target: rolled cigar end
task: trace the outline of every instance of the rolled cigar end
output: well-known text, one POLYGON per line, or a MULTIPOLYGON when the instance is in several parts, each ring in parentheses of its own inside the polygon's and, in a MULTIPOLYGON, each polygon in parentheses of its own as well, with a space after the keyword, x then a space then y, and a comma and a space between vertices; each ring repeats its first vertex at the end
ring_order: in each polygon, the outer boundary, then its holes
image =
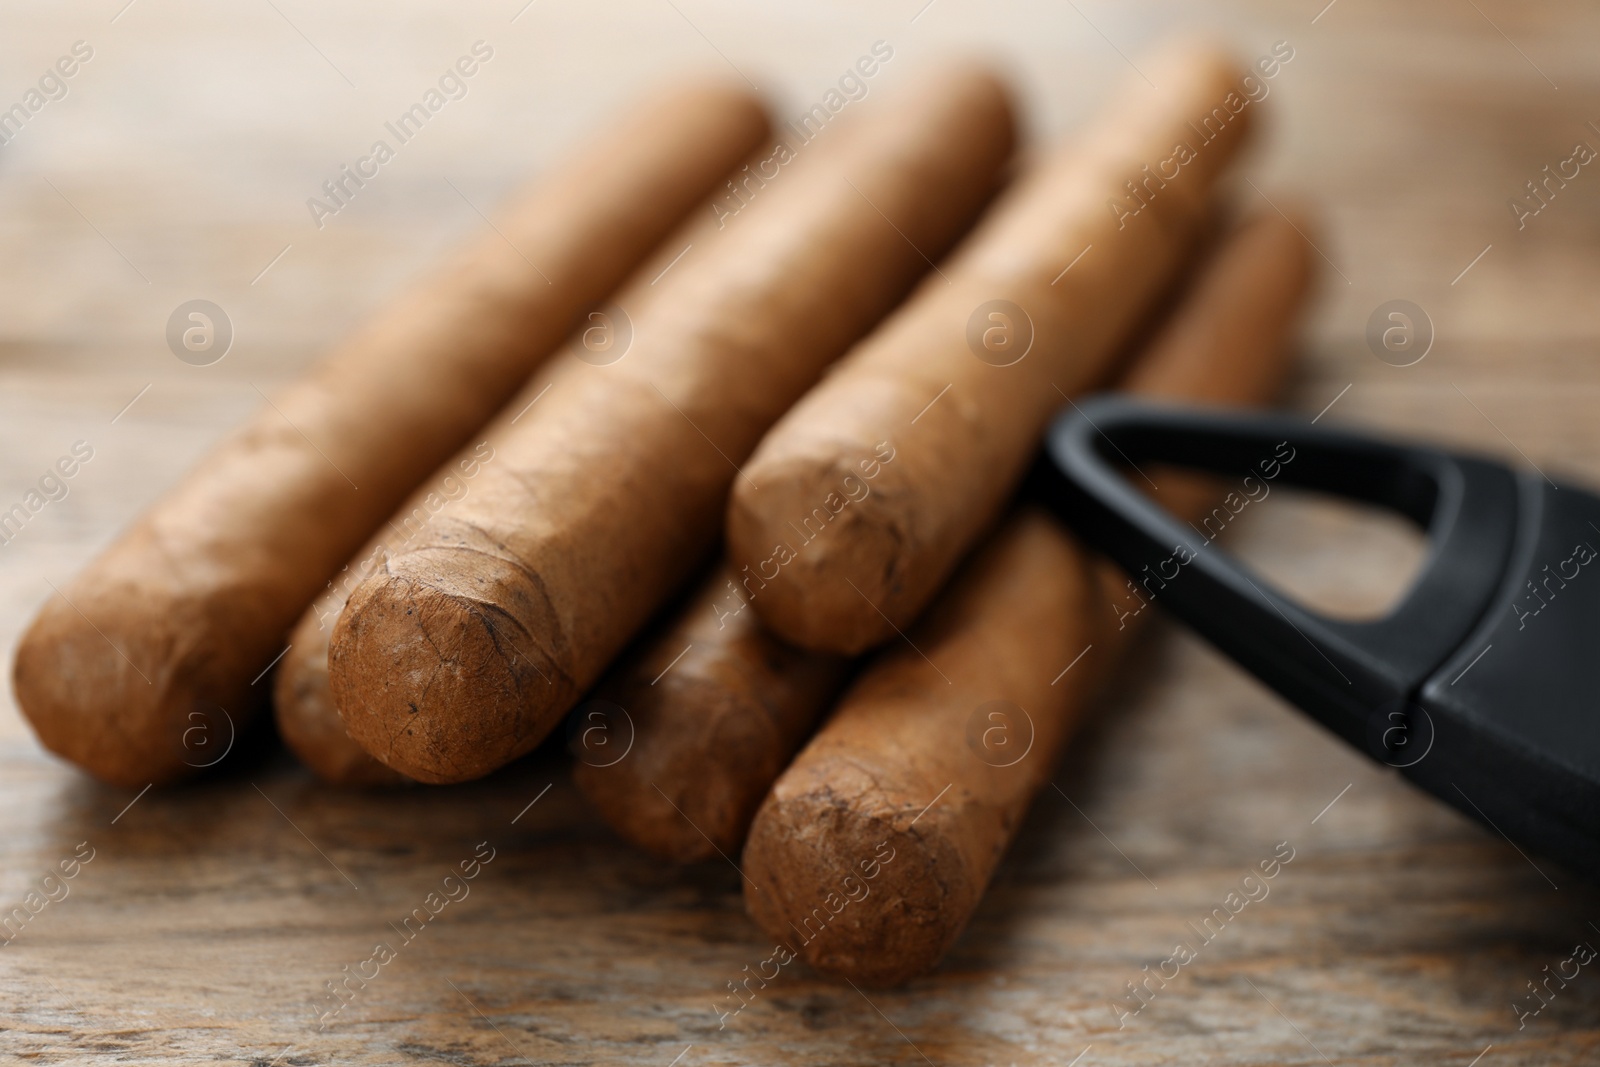
POLYGON ((736 490, 730 497, 727 520, 729 550, 767 626, 781 639, 803 648, 854 656, 879 643, 887 625, 875 609, 895 598, 909 545, 917 536, 908 521, 916 506, 894 487, 893 465, 883 466, 868 449, 863 458, 826 440, 799 443, 811 423, 796 417, 788 441, 792 449, 782 457, 762 464, 759 494, 736 490), (869 481, 860 469, 863 459, 875 476, 869 481), (878 506, 883 499, 896 501, 889 507, 878 506))
POLYGON ((799 650, 777 640, 762 627, 724 568, 718 568, 666 629, 654 637, 603 686, 601 696, 625 710, 632 727, 631 745, 620 759, 614 751, 577 745, 574 779, 589 801, 619 835, 644 851, 673 863, 691 863, 737 853, 762 799, 844 681, 848 663, 841 658, 799 650))
POLYGON ((351 739, 397 772, 426 783, 447 784, 480 777, 534 748, 576 695, 567 673, 554 662, 560 650, 535 645, 534 633, 546 642, 562 630, 536 578, 510 561, 463 543, 458 547, 432 547, 398 556, 356 588, 333 630, 329 651, 330 690, 351 739))
POLYGON ((200 656, 179 657, 176 669, 160 672, 153 664, 173 662, 172 650, 186 628, 183 621, 166 616, 144 620, 140 627, 127 626, 118 605, 146 595, 138 582, 112 582, 96 587, 80 582, 48 601, 19 643, 12 672, 16 698, 43 745, 108 784, 134 789, 177 781, 212 763, 212 752, 223 752, 266 696, 225 681, 239 665, 205 660, 200 656), (92 705, 81 698, 87 691, 98 696, 92 705), (105 707, 116 707, 117 715, 105 715, 105 707))
POLYGON ((743 858, 748 913, 768 936, 786 945, 822 974, 874 986, 895 986, 932 969, 956 939, 983 892, 987 873, 974 868, 957 844, 959 837, 938 828, 934 811, 916 822, 918 810, 891 803, 891 796, 925 792, 922 782, 886 786, 868 770, 840 760, 784 776, 758 814, 743 858))
POLYGON ((274 684, 275 721, 284 743, 324 782, 339 786, 370 787, 409 784, 412 780, 376 760, 350 738, 332 700, 328 684, 328 647, 331 628, 309 612, 292 634, 290 648, 279 665, 274 684))

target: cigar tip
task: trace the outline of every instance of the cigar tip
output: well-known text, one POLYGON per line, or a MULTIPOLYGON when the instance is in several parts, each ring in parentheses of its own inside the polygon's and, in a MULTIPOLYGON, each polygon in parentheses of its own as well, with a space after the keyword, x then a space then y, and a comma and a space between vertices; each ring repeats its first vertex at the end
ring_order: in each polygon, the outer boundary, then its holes
MULTIPOLYGON (((650 110, 678 115, 693 112, 743 113, 742 117, 766 127, 768 116, 761 96, 751 88, 732 79, 705 75, 689 77, 649 94, 650 110)), ((718 117, 726 120, 727 114, 718 117)))
POLYGON ((782 779, 755 817, 744 854, 746 910, 765 933, 792 950, 820 973, 878 987, 898 985, 934 968, 964 926, 984 886, 971 873, 967 856, 943 829, 941 817, 882 805, 884 794, 867 772, 846 759, 807 767, 803 784, 782 779))
MULTIPOLYGON (((222 708, 188 687, 177 688, 170 678, 140 670, 138 665, 159 662, 163 643, 171 636, 160 622, 131 632, 121 618, 103 610, 93 588, 77 584, 70 590, 71 600, 57 593, 42 608, 17 645, 12 672, 13 692, 19 708, 44 746, 109 785, 130 788, 175 782, 195 773, 202 761, 190 750, 199 735, 186 735, 186 708, 204 719, 202 733, 222 727, 222 708)), ((238 704, 228 717, 228 731, 242 726, 252 708, 238 704)))
MULTIPOLYGON (((732 493, 726 518, 728 553, 744 590, 759 617, 778 638, 808 650, 856 656, 894 635, 892 619, 899 615, 897 593, 914 538, 903 526, 903 508, 884 503, 895 499, 895 490, 877 491, 893 480, 882 467, 878 482, 868 485, 844 455, 821 455, 804 440, 807 422, 797 419, 782 425, 773 438, 797 447, 781 458, 757 459, 750 465, 755 490, 742 480, 732 493)), ((830 441, 820 445, 831 453, 830 441)))
POLYGON ((1165 77, 1170 77, 1184 71, 1191 71, 1202 76, 1227 80, 1238 79, 1243 73, 1243 68, 1235 50, 1221 39, 1203 34, 1189 34, 1166 40, 1151 50, 1148 56, 1140 65, 1158 88, 1163 85, 1165 77))
POLYGON ((919 67, 908 79, 908 86, 902 90, 902 97, 909 101, 923 99, 928 92, 935 92, 969 101, 970 105, 993 113, 991 121, 1003 124, 1008 146, 1015 137, 1016 94, 1011 80, 994 64, 978 57, 967 55, 942 59, 919 67))
POLYGON ((945 58, 922 68, 918 75, 926 79, 947 82, 967 82, 962 91, 984 91, 1009 100, 1014 96, 1011 82, 996 63, 977 56, 965 55, 945 58))
POLYGON ((1186 37, 1166 42, 1140 61, 1134 81, 1138 91, 1134 98, 1184 101, 1185 112, 1179 116, 1183 122, 1199 124, 1201 140, 1210 141, 1211 137, 1205 130, 1219 129, 1223 137, 1248 139, 1258 123, 1259 100, 1265 101, 1257 85, 1253 91, 1249 71, 1231 48, 1207 37, 1186 37), (1214 125, 1206 127, 1206 116, 1211 116, 1214 125))
POLYGON ((561 646, 553 610, 526 572, 506 561, 465 548, 435 548, 393 559, 354 590, 332 633, 328 660, 330 689, 349 736, 381 762, 412 779, 434 784, 460 782, 483 776, 533 748, 546 735, 576 694, 569 676, 555 661, 561 646))

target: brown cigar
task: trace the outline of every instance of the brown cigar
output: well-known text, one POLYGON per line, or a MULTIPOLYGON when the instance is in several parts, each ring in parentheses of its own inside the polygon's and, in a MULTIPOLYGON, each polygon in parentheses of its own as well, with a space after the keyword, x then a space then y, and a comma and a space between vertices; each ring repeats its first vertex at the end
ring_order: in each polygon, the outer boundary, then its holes
MULTIPOLYGON (((1034 794, 1047 780, 1086 703, 1108 670, 1133 627, 1118 628, 1123 576, 1083 550, 1052 520, 1026 509, 1007 523, 964 569, 903 646, 885 652, 850 689, 838 709, 775 785, 752 825, 744 856, 747 910, 764 931, 823 972, 859 983, 896 984, 933 968, 963 929, 1034 794)), ((1286 371, 1286 332, 1308 289, 1312 262, 1294 227, 1274 214, 1250 225, 1217 257, 1126 381, 1142 395, 1236 403, 1260 403, 1274 392, 1286 371)))
POLYGON ((1234 65, 1209 50, 1188 48, 1148 67, 1159 90, 1143 85, 1080 138, 1031 171, 889 324, 862 343, 767 434, 732 494, 726 529, 734 566, 763 579, 752 604, 777 635, 806 648, 855 654, 893 636, 915 618, 1003 506, 1023 474, 1044 426, 1063 398, 1103 380, 1139 317, 1173 277, 1204 225, 1215 180, 1243 144, 1254 114, 1234 65))
POLYGON ((728 88, 698 87, 656 97, 547 178, 493 231, 469 246, 444 270, 374 319, 209 455, 43 609, 18 647, 14 677, 16 697, 44 745, 108 782, 127 786, 172 781, 215 759, 211 754, 263 704, 266 687, 253 684, 283 650, 288 630, 324 584, 423 477, 459 449, 573 328, 583 311, 599 302, 766 134, 766 121, 756 100, 728 88))
POLYGON ((847 661, 843 657, 803 651, 784 644, 765 631, 727 567, 721 564, 664 630, 646 642, 641 652, 617 667, 600 691, 601 698, 622 709, 631 728, 631 746, 623 757, 578 748, 574 779, 588 800, 619 835, 641 849, 668 862, 685 863, 738 853, 759 803, 846 680, 847 661))
POLYGON ((780 148, 736 216, 722 214, 674 240, 683 258, 642 273, 618 301, 635 323, 633 350, 607 366, 587 365, 570 350, 554 360, 539 405, 519 424, 490 432, 498 457, 454 510, 354 591, 334 630, 330 652, 331 689, 350 736, 389 766, 422 781, 451 783, 483 775, 535 746, 657 607, 704 560, 715 542, 729 486, 762 433, 841 353, 899 300, 913 280, 962 232, 991 193, 1013 143, 1012 118, 1004 91, 990 75, 961 67, 841 119, 813 144, 780 148))

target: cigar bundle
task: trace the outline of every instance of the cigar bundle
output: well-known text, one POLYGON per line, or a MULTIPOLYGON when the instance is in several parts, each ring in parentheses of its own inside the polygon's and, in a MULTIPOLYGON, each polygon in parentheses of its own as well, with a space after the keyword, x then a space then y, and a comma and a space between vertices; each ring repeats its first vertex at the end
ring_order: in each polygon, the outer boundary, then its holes
POLYGON ((336 578, 339 568, 423 480, 473 437, 531 371, 666 235, 766 134, 766 116, 749 95, 719 87, 687 87, 654 100, 596 139, 516 203, 503 221, 350 338, 216 449, 45 606, 17 648, 13 680, 18 703, 45 745, 108 783, 136 787, 179 779, 206 761, 191 750, 196 717, 224 716, 239 730, 265 700, 257 678, 284 652, 293 623, 336 578))
MULTIPOLYGON (((535 747, 572 709, 626 719, 626 750, 599 758, 577 743, 576 784, 619 837, 674 864, 742 854, 748 914, 783 953, 853 983, 897 984, 935 967, 971 917, 1008 844, 1133 631, 1120 574, 1015 494, 1050 417, 1074 395, 1105 384, 1167 400, 1242 405, 1269 402, 1285 375, 1293 327, 1313 279, 1299 211, 1228 221, 1218 191, 1258 118, 1239 70, 1211 48, 1190 45, 1160 54, 1097 123, 1016 169, 1013 105, 1003 84, 978 67, 947 67, 853 109, 814 137, 771 140, 761 105, 741 92, 696 85, 658 96, 537 183, 494 233, 342 346, 207 458, 43 609, 17 650, 16 697, 44 744, 106 781, 130 787, 174 780, 198 767, 183 739, 198 709, 242 725, 270 687, 280 736, 319 778, 347 787, 459 782, 487 774, 535 747)), ((1206 506, 1207 483, 1171 476, 1157 495, 1180 515, 1206 506)))

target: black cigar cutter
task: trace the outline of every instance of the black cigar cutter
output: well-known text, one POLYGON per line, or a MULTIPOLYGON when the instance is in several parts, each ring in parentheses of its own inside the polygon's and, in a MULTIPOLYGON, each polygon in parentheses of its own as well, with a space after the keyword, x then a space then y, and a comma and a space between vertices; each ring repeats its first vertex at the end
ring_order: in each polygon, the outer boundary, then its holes
POLYGON ((1328 729, 1517 844, 1600 879, 1600 496, 1485 458, 1312 425, 1284 415, 1176 408, 1107 395, 1081 402, 1053 423, 1031 492, 1067 522, 1083 541, 1114 559, 1129 574, 1129 595, 1164 607, 1328 729), (1298 604, 1222 550, 1213 539, 1247 500, 1264 499, 1273 483, 1321 491, 1396 511, 1426 531, 1429 550, 1411 587, 1387 616, 1371 621, 1336 621, 1298 604), (1125 469, 1161 462, 1222 476, 1230 496, 1195 524, 1179 521, 1133 485, 1125 469))

